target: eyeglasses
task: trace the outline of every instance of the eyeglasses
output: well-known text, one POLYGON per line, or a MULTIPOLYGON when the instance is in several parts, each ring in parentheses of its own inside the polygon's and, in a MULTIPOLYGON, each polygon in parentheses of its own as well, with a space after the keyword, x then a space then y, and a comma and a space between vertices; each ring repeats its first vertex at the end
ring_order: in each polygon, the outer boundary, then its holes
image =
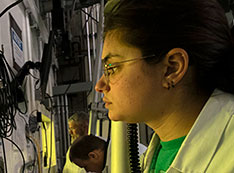
POLYGON ((121 64, 133 61, 142 60, 148 58, 154 57, 156 55, 149 55, 147 56, 146 56, 138 58, 130 59, 118 62, 110 63, 111 64, 106 64, 105 60, 102 61, 103 67, 103 72, 107 82, 110 82, 110 76, 114 74, 117 68, 117 66, 118 68, 120 64, 121 66, 121 64))

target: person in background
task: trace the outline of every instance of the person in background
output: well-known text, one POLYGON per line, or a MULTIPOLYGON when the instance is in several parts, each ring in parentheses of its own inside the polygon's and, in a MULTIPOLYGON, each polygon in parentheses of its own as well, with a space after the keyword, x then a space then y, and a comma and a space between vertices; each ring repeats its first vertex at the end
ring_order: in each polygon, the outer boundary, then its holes
POLYGON ((129 123, 136 123, 141 122, 145 123, 155 131, 146 152, 141 158, 141 171, 145 173, 171 172, 176 173, 206 172, 210 173, 223 172, 227 173, 234 172, 234 150, 233 146, 234 132, 234 47, 231 32, 223 9, 216 0, 113 0, 108 2, 105 9, 104 40, 102 58, 104 73, 96 85, 96 91, 103 93, 105 106, 109 111, 109 119, 116 121, 123 121, 129 123))
POLYGON ((74 163, 81 168, 83 168, 88 172, 92 172, 101 173, 102 171, 106 166, 106 158, 107 148, 107 144, 105 140, 93 135, 87 135, 81 137, 74 141, 75 142, 71 145, 70 152, 70 161, 74 163))
MULTIPOLYGON (((68 119, 69 133, 71 137, 71 144, 77 139, 83 136, 88 134, 89 116, 87 113, 83 112, 78 112, 74 114, 68 119)), ((70 161, 69 155, 70 151, 70 146, 66 154, 66 162, 63 169, 63 173, 84 173, 87 172, 83 169, 79 167, 70 161)))
MULTIPOLYGON (((110 142, 109 145, 105 140, 100 137, 92 135, 85 135, 87 136, 82 136, 82 137, 75 140, 70 149, 70 161, 74 163, 81 168, 84 168, 87 172, 106 173, 110 173, 111 171, 111 157, 110 150, 111 152, 110 146, 111 146, 110 142)), ((139 154, 141 154, 146 151, 146 147, 144 145, 139 143, 139 154)))

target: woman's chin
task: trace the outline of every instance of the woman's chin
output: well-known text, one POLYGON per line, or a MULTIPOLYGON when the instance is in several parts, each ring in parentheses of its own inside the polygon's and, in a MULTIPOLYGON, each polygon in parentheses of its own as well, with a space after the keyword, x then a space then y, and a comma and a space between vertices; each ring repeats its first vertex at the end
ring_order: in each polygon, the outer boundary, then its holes
POLYGON ((124 121, 123 118, 123 117, 116 115, 118 114, 114 114, 111 112, 109 112, 108 117, 111 119, 109 120, 116 121, 124 121))
POLYGON ((126 118, 126 116, 121 116, 117 114, 113 114, 112 112, 109 112, 108 117, 109 115, 110 120, 115 121, 121 121, 127 123, 138 123, 134 120, 131 120, 126 118))
POLYGON ((115 121, 122 121, 120 119, 114 116, 112 116, 108 115, 110 119, 110 120, 115 121))

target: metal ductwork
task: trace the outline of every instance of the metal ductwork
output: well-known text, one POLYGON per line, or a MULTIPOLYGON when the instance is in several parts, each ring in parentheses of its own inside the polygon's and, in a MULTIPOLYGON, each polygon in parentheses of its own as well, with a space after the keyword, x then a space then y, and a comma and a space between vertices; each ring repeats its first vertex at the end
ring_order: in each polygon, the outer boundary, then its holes
POLYGON ((73 10, 77 10, 82 8, 86 8, 93 5, 101 2, 101 0, 62 0, 62 4, 64 5, 62 5, 64 9, 72 9, 73 7, 74 2, 76 1, 75 9, 73 10))
POLYGON ((42 14, 45 14, 52 11, 53 7, 53 0, 40 0, 40 10, 42 14))

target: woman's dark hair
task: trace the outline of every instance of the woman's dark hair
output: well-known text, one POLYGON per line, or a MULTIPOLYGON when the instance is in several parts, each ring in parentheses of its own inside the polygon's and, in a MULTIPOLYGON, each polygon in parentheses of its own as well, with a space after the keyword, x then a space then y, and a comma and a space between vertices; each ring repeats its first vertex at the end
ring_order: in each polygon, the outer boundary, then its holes
POLYGON ((85 160, 89 159, 88 154, 93 151, 99 149, 101 149, 104 153, 106 144, 105 140, 102 139, 96 136, 92 135, 85 135, 75 140, 71 146, 70 151, 69 157, 72 162, 75 160, 73 159, 78 159, 85 160))
MULTIPOLYGON (((173 48, 182 48, 188 52, 190 65, 194 66, 196 76, 195 77, 197 83, 200 88, 210 91, 216 88, 229 92, 234 93, 234 50, 232 37, 224 11, 220 5, 214 0, 130 0, 121 0, 110 9, 106 9, 104 33, 106 34, 110 31, 116 30, 121 31, 121 38, 124 43, 131 45, 140 49, 143 55, 155 54, 157 59, 155 62, 160 61, 167 52, 173 48)), ((146 59, 147 62, 152 63, 152 60, 146 59)))

